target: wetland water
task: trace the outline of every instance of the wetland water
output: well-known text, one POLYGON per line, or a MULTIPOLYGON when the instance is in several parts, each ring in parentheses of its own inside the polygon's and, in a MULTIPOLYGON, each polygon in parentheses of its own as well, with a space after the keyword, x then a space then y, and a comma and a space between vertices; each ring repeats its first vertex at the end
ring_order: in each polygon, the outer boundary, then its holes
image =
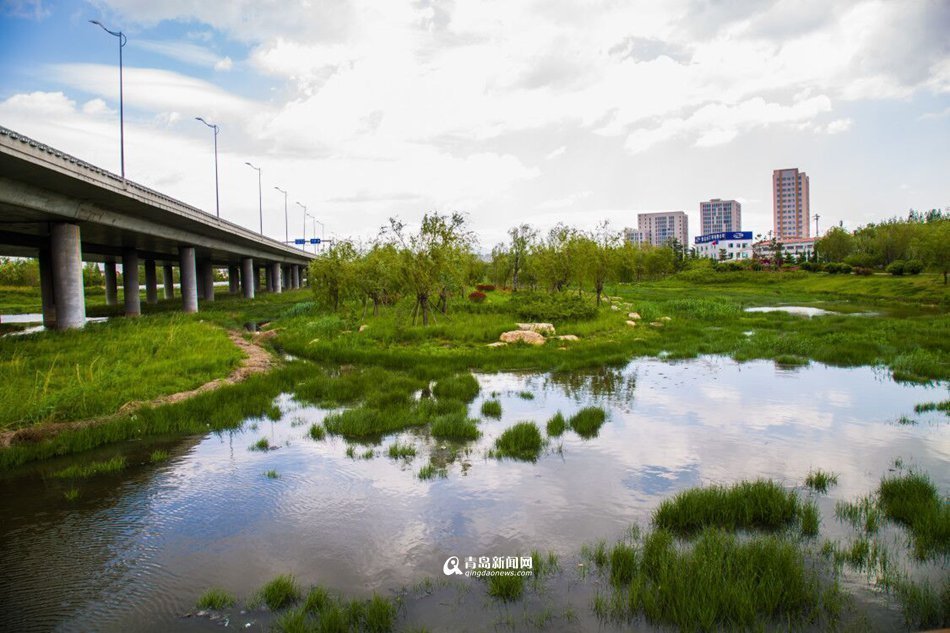
MULTIPOLYGON (((48 476, 76 459, 45 463, 0 480, 0 570, 0 630, 222 630, 224 622, 182 617, 209 586, 225 587, 243 601, 278 573, 293 573, 303 585, 320 584, 352 596, 387 595, 430 577, 437 585, 430 597, 408 597, 399 623, 426 623, 433 631, 446 627, 490 630, 511 618, 528 630, 531 613, 553 605, 556 628, 582 631, 599 625, 589 606, 594 578, 580 579, 576 570, 581 545, 605 538, 612 542, 634 522, 646 528, 659 501, 687 487, 765 477, 798 487, 811 468, 837 472, 840 484, 817 498, 822 517, 821 538, 846 538, 851 529, 834 519, 834 504, 872 492, 897 459, 929 474, 943 494, 950 486, 950 436, 943 412, 914 414, 914 404, 947 399, 947 387, 895 384, 886 371, 869 368, 843 369, 814 364, 789 370, 765 361, 740 363, 718 356, 686 361, 635 360, 622 369, 569 374, 478 374, 481 392, 469 409, 473 418, 494 391, 504 410, 500 420, 481 419, 482 438, 465 446, 447 466, 447 477, 421 481, 416 475, 432 454, 438 463, 451 448, 419 428, 382 439, 371 459, 360 458, 367 446, 358 446, 352 459, 342 438, 310 439, 307 429, 329 412, 280 396, 281 420, 251 419, 234 432, 125 447, 131 467, 120 473, 76 482, 80 499, 66 502, 63 492, 75 483, 48 476), (441 574, 448 556, 525 556, 533 549, 559 552, 563 572, 551 596, 530 596, 510 607, 491 602, 478 580, 441 574), (609 417, 596 438, 584 440, 571 431, 551 440, 537 463, 490 459, 485 454, 502 431, 520 420, 533 420, 541 427, 559 409, 566 417, 591 404, 606 408, 609 417), (387 449, 396 440, 416 446, 417 456, 410 461, 389 459, 387 449), (168 461, 147 465, 149 452, 159 446, 170 452, 168 461), (279 449, 263 452, 247 450, 262 436, 279 449), (900 425, 902 415, 917 421, 900 425), (569 608, 574 616, 556 619, 569 608)), ((847 589, 876 613, 872 625, 885 629, 902 625, 898 607, 874 593, 860 573, 844 580, 847 589)), ((229 627, 267 629, 267 613, 231 611, 229 627)), ((904 533, 893 527, 890 535, 895 550, 906 550, 904 533)), ((947 567, 931 563, 922 573, 944 575, 947 567)))

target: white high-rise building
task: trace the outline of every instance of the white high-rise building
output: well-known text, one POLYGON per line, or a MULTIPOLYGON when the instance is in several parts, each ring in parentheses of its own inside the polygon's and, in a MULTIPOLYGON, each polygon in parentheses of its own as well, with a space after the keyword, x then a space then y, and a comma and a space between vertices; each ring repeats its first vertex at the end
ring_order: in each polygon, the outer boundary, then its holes
POLYGON ((741 224, 741 204, 734 200, 711 199, 700 203, 700 223, 701 235, 706 235, 725 232, 737 232, 742 231, 741 224))
POLYGON ((684 211, 670 211, 666 212, 642 213, 638 214, 638 230, 640 243, 649 243, 655 246, 663 246, 675 238, 681 245, 688 245, 688 217, 684 211))

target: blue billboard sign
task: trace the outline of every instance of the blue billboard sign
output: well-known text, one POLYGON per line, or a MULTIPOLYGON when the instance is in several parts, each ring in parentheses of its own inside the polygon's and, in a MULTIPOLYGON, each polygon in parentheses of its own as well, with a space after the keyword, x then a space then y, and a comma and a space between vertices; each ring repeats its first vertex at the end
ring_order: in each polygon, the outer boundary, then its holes
POLYGON ((297 238, 294 240, 294 244, 299 245, 303 245, 307 243, 306 239, 301 238, 297 238))
POLYGON ((725 241, 739 241, 752 240, 752 231, 747 231, 745 232, 722 232, 698 236, 694 238, 694 244, 704 244, 712 242, 725 241))
POLYGON ((311 244, 321 244, 321 238, 311 238, 310 241, 311 244))

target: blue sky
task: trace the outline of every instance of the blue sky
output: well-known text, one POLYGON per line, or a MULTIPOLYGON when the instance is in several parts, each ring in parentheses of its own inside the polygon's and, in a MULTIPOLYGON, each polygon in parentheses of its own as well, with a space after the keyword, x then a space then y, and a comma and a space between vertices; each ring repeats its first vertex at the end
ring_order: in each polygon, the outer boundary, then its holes
POLYGON ((87 21, 94 18, 125 34, 126 171, 130 178, 208 210, 215 209, 210 131, 193 119, 199 115, 219 124, 222 216, 250 227, 257 227, 257 178, 244 161, 263 167, 265 233, 283 238, 283 197, 273 186, 290 191, 291 232, 300 230, 300 201, 335 235, 369 238, 393 215, 413 223, 426 211, 466 211, 485 251, 503 238, 507 227, 525 221, 545 230, 560 220, 588 230, 607 218, 615 229, 636 225, 637 211, 686 210, 695 236, 701 199, 738 198, 743 204, 743 229, 761 232, 771 229, 771 171, 798 166, 811 176, 812 210, 822 215, 821 228, 840 222, 851 228, 918 208, 948 207, 950 162, 950 4, 936 0, 910 2, 783 0, 631 2, 587 1, 375 2, 371 0, 266 1, 134 0, 0 0, 0 124, 118 172, 117 41, 87 21))

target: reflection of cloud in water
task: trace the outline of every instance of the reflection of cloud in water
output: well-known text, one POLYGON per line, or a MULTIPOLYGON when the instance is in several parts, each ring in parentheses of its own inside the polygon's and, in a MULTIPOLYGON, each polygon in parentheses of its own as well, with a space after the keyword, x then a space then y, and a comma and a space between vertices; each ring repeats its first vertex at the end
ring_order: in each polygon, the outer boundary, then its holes
MULTIPOLYGON (((188 610, 198 594, 214 584, 247 596, 276 573, 293 573, 304 583, 320 583, 358 596, 439 575, 446 556, 522 554, 534 549, 575 553, 582 543, 616 536, 633 521, 646 526, 659 500, 690 486, 765 477, 797 486, 813 467, 837 472, 840 483, 820 500, 827 523, 835 501, 871 492, 897 456, 929 473, 944 491, 950 486, 950 441, 943 416, 915 426, 896 425, 899 415, 912 415, 914 404, 942 399, 947 389, 895 384, 882 370, 836 368, 815 364, 785 373, 769 361, 738 362, 713 356, 673 363, 650 359, 634 361, 624 368, 565 375, 523 374, 479 374, 482 391, 469 410, 474 417, 494 390, 503 408, 502 420, 481 419, 482 437, 449 466, 449 478, 420 481, 415 474, 428 460, 435 443, 419 428, 384 439, 372 460, 348 459, 342 438, 308 439, 309 424, 322 421, 328 412, 280 397, 283 421, 255 420, 259 428, 206 436, 193 448, 162 466, 144 467, 153 477, 127 480, 108 522, 81 513, 82 504, 64 514, 108 546, 107 560, 122 561, 125 570, 107 577, 98 558, 82 558, 71 582, 84 577, 88 595, 126 596, 70 608, 77 613, 99 613, 106 605, 117 627, 152 621, 155 630, 175 628, 174 613, 188 610), (603 406, 609 414, 597 437, 586 441, 568 430, 562 438, 552 440, 537 464, 491 459, 484 455, 503 431, 519 420, 533 420, 541 427, 559 409, 567 418, 584 406, 603 406), (397 440, 415 444, 419 455, 409 463, 386 457, 387 446, 397 440), (246 448, 262 436, 280 449, 261 453, 246 448), (281 478, 269 481, 262 473, 273 467, 281 478), (532 401, 517 397, 525 389, 536 394, 532 401)), ((68 525, 11 508, 18 551, 42 551, 65 557, 56 535, 68 525)), ((20 594, 56 610, 70 588, 48 574, 25 577, 20 594)), ((36 482, 35 499, 51 494, 43 482, 36 482)))

